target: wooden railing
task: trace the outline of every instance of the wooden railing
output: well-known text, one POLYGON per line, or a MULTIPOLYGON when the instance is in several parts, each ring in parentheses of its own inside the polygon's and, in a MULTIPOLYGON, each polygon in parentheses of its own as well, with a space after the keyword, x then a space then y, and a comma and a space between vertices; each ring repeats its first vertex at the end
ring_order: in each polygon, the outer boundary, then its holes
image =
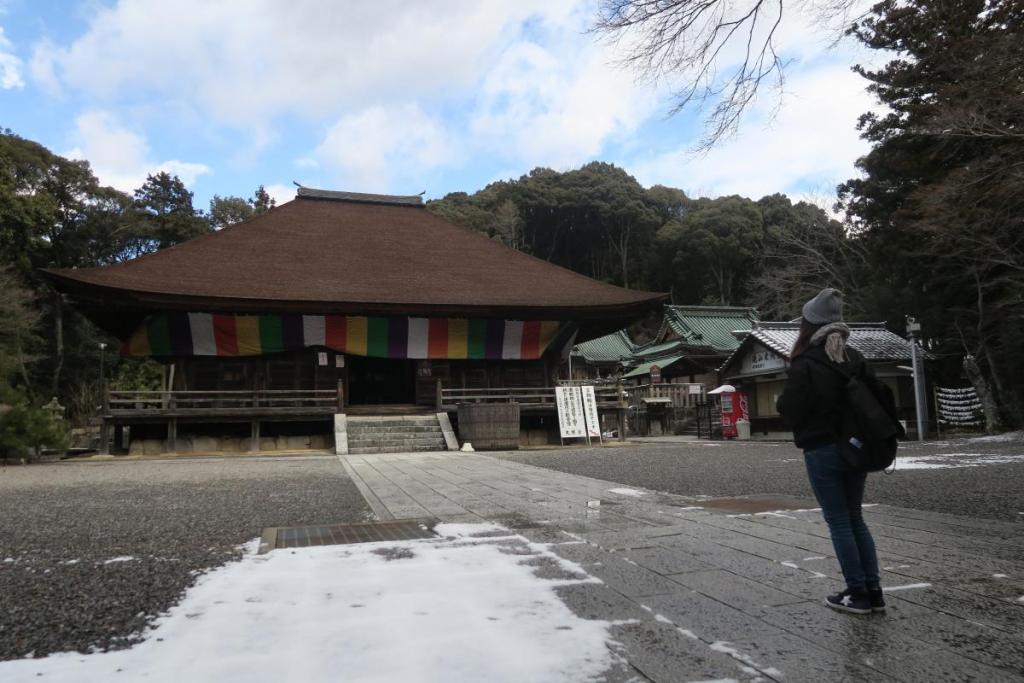
MULTIPOLYGON (((439 382, 437 386, 437 406, 439 410, 453 410, 461 403, 500 403, 515 402, 524 407, 539 408, 549 407, 554 411, 556 404, 556 396, 555 387, 509 387, 487 388, 446 388, 439 382)), ((595 393, 599 409, 619 407, 619 393, 616 385, 595 386, 595 393)))
POLYGON ((643 399, 669 399, 673 407, 692 407, 706 401, 705 385, 697 383, 662 383, 660 384, 648 384, 629 387, 625 390, 629 393, 629 403, 634 406, 639 405, 643 399))
POLYGON ((254 390, 230 391, 106 391, 103 414, 113 417, 131 417, 158 416, 311 414, 343 412, 343 392, 341 385, 335 390, 254 390))

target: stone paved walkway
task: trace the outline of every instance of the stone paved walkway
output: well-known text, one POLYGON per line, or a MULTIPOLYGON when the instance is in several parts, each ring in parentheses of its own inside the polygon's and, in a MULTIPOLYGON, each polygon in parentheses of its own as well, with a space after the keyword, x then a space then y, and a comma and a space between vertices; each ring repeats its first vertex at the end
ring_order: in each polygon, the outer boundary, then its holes
POLYGON ((879 549, 889 609, 885 615, 855 616, 836 613, 821 604, 825 594, 842 587, 826 527, 811 502, 793 500, 780 511, 739 514, 712 508, 713 501, 630 489, 617 484, 501 460, 482 454, 434 453, 342 456, 343 463, 380 518, 434 517, 447 522, 495 521, 579 564, 604 583, 559 587, 561 598, 580 616, 626 622, 612 628, 617 652, 628 662, 608 674, 608 681, 680 682, 713 679, 811 681, 1024 681, 1024 525, 882 506, 865 509, 879 549))

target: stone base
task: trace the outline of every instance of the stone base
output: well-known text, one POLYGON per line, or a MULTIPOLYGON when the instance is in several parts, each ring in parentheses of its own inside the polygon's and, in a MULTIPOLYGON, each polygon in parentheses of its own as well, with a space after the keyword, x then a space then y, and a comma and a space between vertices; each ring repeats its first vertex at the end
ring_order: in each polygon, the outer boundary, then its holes
MULTIPOLYGON (((177 438, 175 454, 246 453, 250 451, 251 443, 250 438, 240 437, 226 437, 192 436, 179 434, 177 438)), ((331 436, 323 433, 313 435, 301 435, 269 437, 260 437, 260 451, 269 453, 285 451, 308 450, 327 450, 333 447, 331 436)), ((132 439, 128 450, 130 455, 159 455, 168 453, 168 441, 160 439, 132 439)))

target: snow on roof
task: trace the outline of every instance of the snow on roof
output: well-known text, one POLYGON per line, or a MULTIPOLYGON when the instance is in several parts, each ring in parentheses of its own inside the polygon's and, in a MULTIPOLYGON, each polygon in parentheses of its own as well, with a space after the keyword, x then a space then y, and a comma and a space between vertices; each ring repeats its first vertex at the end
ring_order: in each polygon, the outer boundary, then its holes
MULTIPOLYGON (((909 361, 911 355, 910 342, 887 329, 883 323, 878 323, 847 323, 851 332, 848 342, 850 346, 858 351, 869 361, 909 361)), ((744 353, 753 343, 757 342, 789 360, 790 352, 798 336, 800 324, 796 322, 757 322, 737 348, 719 368, 723 371, 744 353)))

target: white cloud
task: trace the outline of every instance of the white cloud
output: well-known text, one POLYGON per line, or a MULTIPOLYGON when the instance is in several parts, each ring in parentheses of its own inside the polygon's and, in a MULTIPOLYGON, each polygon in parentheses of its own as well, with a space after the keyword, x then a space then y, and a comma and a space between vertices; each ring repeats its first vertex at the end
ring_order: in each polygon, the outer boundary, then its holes
POLYGON ((445 117, 429 113, 420 105, 411 103, 376 105, 342 117, 330 130, 314 155, 322 168, 335 170, 335 180, 347 189, 408 192, 430 187, 429 172, 475 157, 501 161, 507 165, 526 169, 541 165, 563 168, 576 166, 601 154, 607 140, 634 132, 657 108, 656 91, 636 86, 630 74, 611 65, 610 53, 581 32, 591 15, 567 10, 565 14, 537 27, 495 51, 472 95, 460 99, 459 113, 445 117))
POLYGON ((352 115, 343 117, 331 127, 323 141, 316 150, 316 155, 323 167, 334 171, 343 188, 348 190, 373 192, 394 191, 405 194, 412 194, 422 189, 395 185, 400 182, 417 182, 421 184, 427 172, 453 161, 456 154, 441 123, 426 114, 415 103, 391 107, 375 106, 352 115))
POLYGON ((865 89, 866 81, 851 72, 846 62, 826 64, 790 73, 782 106, 775 118, 771 118, 774 102, 763 102, 757 105, 737 136, 703 156, 693 156, 684 148, 632 160, 626 163, 644 185, 665 184, 712 195, 739 194, 755 198, 775 192, 799 192, 833 185, 855 175, 854 161, 868 150, 868 143, 860 139, 855 127, 859 114, 878 107, 865 89))
POLYGON ((483 81, 476 108, 472 116, 471 129, 480 143, 494 153, 534 165, 548 165, 562 168, 579 164, 599 154, 609 137, 631 133, 658 109, 655 90, 638 86, 630 73, 609 64, 611 54, 593 45, 590 37, 575 35, 567 30, 548 41, 552 48, 525 41, 512 46, 502 55, 483 81))
POLYGON ((403 0, 381 0, 371 3, 327 3, 311 0, 282 3, 275 0, 181 0, 172 4, 161 0, 120 0, 113 7, 97 9, 86 33, 65 47, 38 45, 32 71, 48 81, 51 74, 67 86, 110 101, 153 94, 190 102, 222 122, 251 126, 281 113, 297 113, 314 117, 364 107, 382 99, 433 95, 438 89, 471 85, 503 37, 515 35, 521 22, 533 16, 559 18, 565 9, 546 9, 546 2, 482 2, 467 0, 409 4, 403 0))
POLYGON ((100 110, 92 110, 79 115, 75 120, 75 130, 72 136, 75 147, 65 154, 69 157, 88 160, 95 174, 103 184, 128 192, 140 187, 148 175, 163 171, 176 175, 188 186, 193 184, 200 175, 210 173, 211 169, 205 164, 177 160, 155 161, 150 158, 150 149, 145 137, 121 125, 111 113, 100 110))
POLYGON ((274 184, 264 186, 265 191, 274 199, 276 207, 284 203, 293 200, 296 195, 296 188, 294 185, 274 184))
MULTIPOLYGON (((314 152, 301 153, 300 167, 351 189, 407 191, 406 182, 423 190, 425 174, 476 155, 500 159, 510 166, 575 166, 599 155, 608 138, 633 132, 657 107, 653 90, 636 87, 629 72, 614 67, 608 50, 584 33, 593 16, 593 0, 500 2, 453 0, 417 4, 396 0, 343 5, 302 0, 285 5, 273 0, 185 0, 170 4, 157 0, 120 0, 110 8, 97 8, 84 35, 64 46, 42 41, 35 46, 31 67, 32 77, 52 92, 75 90, 107 109, 138 104, 190 108, 213 122, 251 131, 272 131, 276 117, 295 115, 328 125, 314 152)), ((253 153, 271 136, 263 134, 245 149, 253 153)))
POLYGON ((3 27, 0 27, 0 89, 6 90, 24 87, 24 81, 21 74, 22 68, 22 61, 13 51, 13 46, 9 40, 5 37, 3 27))

